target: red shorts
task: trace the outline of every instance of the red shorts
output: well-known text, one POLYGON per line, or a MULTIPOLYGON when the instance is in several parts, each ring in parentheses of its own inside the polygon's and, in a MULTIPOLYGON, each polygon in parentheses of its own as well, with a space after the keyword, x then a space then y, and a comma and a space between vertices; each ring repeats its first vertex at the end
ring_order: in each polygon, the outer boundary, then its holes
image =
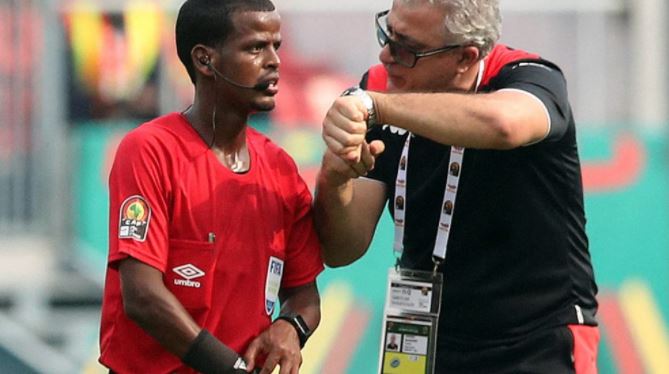
POLYGON ((437 349, 436 369, 435 373, 483 373, 506 374, 529 373, 544 373, 597 374, 597 352, 599 340, 599 331, 597 326, 575 325, 570 325, 536 331, 514 341, 485 342, 466 344, 455 344, 439 345, 437 349))
POLYGON ((572 334, 574 343, 573 350, 573 356, 575 371, 576 374, 597 374, 597 361, 598 345, 600 337, 598 328, 596 327, 583 325, 569 325, 568 327, 572 334))

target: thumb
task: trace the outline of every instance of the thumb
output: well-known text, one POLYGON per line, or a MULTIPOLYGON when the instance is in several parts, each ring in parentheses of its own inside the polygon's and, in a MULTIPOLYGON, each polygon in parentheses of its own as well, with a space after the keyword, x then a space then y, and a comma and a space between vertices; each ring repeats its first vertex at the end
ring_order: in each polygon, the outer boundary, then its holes
POLYGON ((354 164, 360 162, 362 149, 362 146, 357 146, 355 149, 348 152, 341 157, 346 161, 346 162, 354 164))
POLYGON ((256 338, 249 346, 244 354, 243 358, 246 363, 248 372, 252 372, 255 367, 256 358, 260 350, 260 343, 256 338))
POLYGON ((369 144, 369 148, 372 155, 376 157, 377 156, 384 152, 385 148, 385 145, 383 141, 379 140, 374 140, 369 144))

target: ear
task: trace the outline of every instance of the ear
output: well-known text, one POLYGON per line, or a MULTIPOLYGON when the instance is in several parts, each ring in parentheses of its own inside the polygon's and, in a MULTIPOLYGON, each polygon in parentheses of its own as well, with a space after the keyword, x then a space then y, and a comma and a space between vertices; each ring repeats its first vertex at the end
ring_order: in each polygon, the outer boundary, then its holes
POLYGON ((214 63, 215 53, 214 49, 210 47, 201 44, 197 44, 192 48, 191 53, 191 57, 194 68, 200 73, 205 76, 209 76, 213 75, 213 71, 209 65, 214 63))
POLYGON ((463 73, 467 71, 474 65, 479 61, 481 55, 478 47, 474 46, 463 46, 458 63, 458 72, 463 73))

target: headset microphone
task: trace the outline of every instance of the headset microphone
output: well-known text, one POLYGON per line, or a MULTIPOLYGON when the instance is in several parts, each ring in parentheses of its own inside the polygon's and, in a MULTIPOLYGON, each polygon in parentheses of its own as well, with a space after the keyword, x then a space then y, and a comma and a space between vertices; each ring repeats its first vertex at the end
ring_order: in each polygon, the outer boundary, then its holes
POLYGON ((264 91, 268 89, 271 84, 270 82, 265 82, 256 84, 251 86, 240 84, 225 76, 221 73, 215 68, 213 66, 208 59, 199 61, 205 65, 213 71, 215 75, 220 77, 229 84, 239 88, 251 89, 260 91, 264 91))

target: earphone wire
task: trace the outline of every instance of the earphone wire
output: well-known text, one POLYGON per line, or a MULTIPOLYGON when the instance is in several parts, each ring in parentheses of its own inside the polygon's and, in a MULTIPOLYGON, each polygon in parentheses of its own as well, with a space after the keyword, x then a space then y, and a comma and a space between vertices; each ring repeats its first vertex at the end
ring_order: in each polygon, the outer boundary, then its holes
MULTIPOLYGON (((212 114, 212 130, 213 132, 211 141, 209 145, 210 150, 211 148, 212 150, 216 139, 216 113, 217 109, 218 91, 217 86, 215 83, 214 90, 214 106, 212 114)), ((214 74, 214 78, 215 82, 217 81, 217 77, 215 73, 214 74)))
MULTIPOLYGON (((217 111, 218 89, 215 83, 214 92, 214 107, 212 113, 212 130, 213 132, 211 141, 208 148, 213 150, 215 144, 216 136, 216 115, 217 111)), ((234 172, 238 172, 242 169, 241 161, 237 152, 232 155, 232 160, 228 160, 229 155, 224 155, 226 161, 230 166, 231 170, 234 172)), ((214 79, 217 83, 217 72, 209 62, 207 66, 214 71, 214 79)))

